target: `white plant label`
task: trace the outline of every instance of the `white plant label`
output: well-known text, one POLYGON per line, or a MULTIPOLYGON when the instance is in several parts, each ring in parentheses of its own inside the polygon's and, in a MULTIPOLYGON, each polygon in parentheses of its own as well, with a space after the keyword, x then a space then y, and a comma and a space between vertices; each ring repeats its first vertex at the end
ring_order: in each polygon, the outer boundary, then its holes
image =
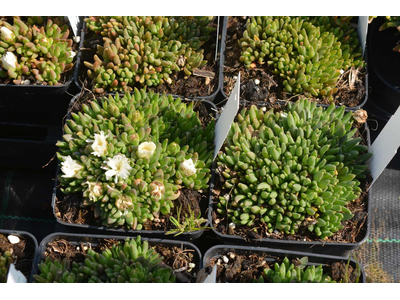
POLYGON ((364 57, 365 54, 365 50, 367 37, 368 25, 368 16, 359 16, 358 23, 358 36, 362 49, 362 53, 364 57))
POLYGON ((400 145, 400 136, 399 132, 400 124, 400 109, 397 109, 396 113, 392 116, 386 125, 375 140, 369 149, 369 152, 373 154, 371 158, 367 163, 369 166, 373 180, 370 186, 374 183, 389 163, 396 153, 398 148, 400 145))
POLYGON ((13 264, 11 264, 9 270, 6 283, 27 283, 27 279, 20 271, 16 270, 15 265, 13 264))
POLYGON ((214 266, 211 273, 208 275, 202 283, 216 283, 217 266, 218 265, 214 265, 214 266))
POLYGON ((78 30, 80 22, 79 16, 68 16, 68 19, 74 34, 74 36, 78 36, 78 30))
POLYGON ((240 88, 240 72, 239 72, 236 83, 233 90, 230 95, 221 115, 215 127, 215 137, 214 142, 215 146, 214 155, 214 161, 221 148, 229 132, 230 128, 239 108, 240 88))

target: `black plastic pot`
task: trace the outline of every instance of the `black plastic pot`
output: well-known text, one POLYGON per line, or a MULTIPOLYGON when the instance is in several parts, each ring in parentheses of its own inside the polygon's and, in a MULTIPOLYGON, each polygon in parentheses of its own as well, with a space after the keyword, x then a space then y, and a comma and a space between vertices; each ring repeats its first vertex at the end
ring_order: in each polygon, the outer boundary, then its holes
POLYGON ((18 261, 16 265, 16 269, 22 272, 29 282, 30 275, 31 277, 31 272, 33 265, 35 255, 38 248, 38 244, 36 239, 31 233, 24 231, 10 230, 4 229, 0 229, 0 234, 7 235, 5 236, 14 235, 18 237, 22 240, 26 240, 26 244, 25 249, 29 249, 32 250, 32 255, 21 261, 18 261))
POLYGON ((328 255, 305 253, 300 252, 296 251, 291 251, 279 249, 264 248, 260 247, 242 246, 233 245, 231 246, 218 245, 209 249, 205 254, 203 260, 203 267, 206 268, 209 262, 212 258, 222 256, 220 255, 225 255, 230 252, 233 252, 240 255, 257 253, 260 254, 266 254, 270 256, 265 259, 268 262, 276 262, 277 258, 281 258, 288 257, 291 261, 291 259, 300 258, 307 256, 309 261, 308 265, 326 265, 326 266, 335 262, 350 262, 350 265, 355 269, 357 265, 360 269, 361 273, 359 280, 360 283, 366 283, 366 277, 365 272, 360 264, 357 263, 354 259, 350 259, 347 257, 341 257, 328 255))
MULTIPOLYGON (((3 151, 0 151, 0 167, 17 168, 25 168, 40 169, 49 163, 54 156, 57 150, 56 143, 61 137, 62 131, 60 126, 49 126, 37 124, 11 123, 0 122, 0 147, 3 151)), ((51 164, 55 167, 55 163, 51 164)))
MULTIPOLYGON (((55 179, 54 184, 52 200, 51 204, 53 209, 53 213, 58 223, 70 227, 78 229, 82 229, 94 231, 98 231, 100 230, 108 233, 133 234, 138 234, 143 236, 147 236, 157 238, 175 238, 173 234, 169 235, 165 235, 167 231, 141 230, 137 230, 118 228, 110 228, 103 226, 89 225, 85 225, 65 222, 58 218, 56 211, 56 203, 57 195, 61 195, 61 191, 59 191, 57 178, 60 170, 58 159, 57 161, 57 167, 55 179)), ((185 232, 181 234, 176 238, 184 240, 189 240, 191 241, 197 239, 204 233, 205 229, 192 232, 185 232)), ((208 100, 198 100, 207 105, 210 112, 217 113, 217 108, 215 104, 208 100)), ((204 202, 199 204, 202 212, 203 217, 205 217, 208 203, 204 202)), ((71 108, 80 95, 78 94, 71 100, 70 107, 71 108)), ((209 191, 213 185, 214 177, 213 172, 210 181, 209 186, 209 191)), ((204 227, 208 227, 209 225, 208 220, 204 227)), ((66 117, 69 118, 70 114, 66 117)), ((216 113, 216 119, 218 116, 216 113)))
MULTIPOLYGON (((45 258, 45 253, 47 244, 57 239, 63 239, 77 246, 83 243, 91 244, 96 246, 101 240, 108 239, 114 239, 122 241, 129 237, 125 236, 101 235, 82 234, 63 233, 56 232, 45 237, 41 242, 36 252, 31 273, 30 281, 28 282, 33 282, 33 275, 38 274, 38 266, 45 258)), ((200 270, 202 267, 202 255, 200 251, 196 246, 191 243, 185 241, 173 240, 169 240, 150 238, 142 237, 142 240, 147 240, 150 245, 160 244, 164 246, 177 247, 183 247, 186 249, 194 250, 193 251, 196 263, 196 267, 200 270)), ((140 234, 136 234, 133 236, 129 236, 130 240, 140 234)))
MULTIPOLYGON (((221 91, 223 98, 227 100, 229 97, 224 91, 224 76, 225 54, 225 50, 227 37, 227 33, 228 15, 223 18, 223 29, 221 41, 221 46, 219 70, 220 73, 219 76, 221 91)), ((359 105, 354 107, 345 107, 351 110, 357 110, 363 107, 368 99, 369 92, 368 67, 368 63, 365 68, 365 97, 363 101, 359 105)), ((365 61, 368 61, 368 50, 366 46, 364 56, 365 61)), ((240 104, 246 105, 247 100, 248 101, 252 99, 242 99, 240 104)), ((276 100, 276 103, 284 104, 288 101, 282 100, 276 100)), ((327 107, 330 105, 317 103, 317 106, 327 107)))
POLYGON ((369 60, 368 62, 371 68, 371 84, 373 87, 372 92, 379 91, 379 95, 371 97, 370 102, 377 108, 375 114, 379 113, 379 117, 384 120, 388 120, 396 111, 400 104, 400 53, 392 50, 396 45, 400 39, 397 29, 393 28, 389 28, 383 31, 379 31, 379 27, 384 23, 385 19, 384 17, 379 17, 372 22, 369 26, 369 35, 368 39, 369 55, 369 60))
MULTIPOLYGON (((60 120, 64 115, 70 99, 63 97, 73 82, 75 70, 79 64, 78 59, 76 59, 72 70, 67 72, 68 81, 61 85, 54 86, 44 85, 26 85, 0 84, 0 119, 3 121, 23 123, 34 123, 30 121, 25 120, 32 115, 39 115, 41 118, 43 123, 49 123, 56 118, 54 117, 61 116, 56 120, 60 120)), ((79 35, 81 30, 78 27, 79 35)))
MULTIPOLYGON (((208 212, 208 218, 212 228, 213 233, 222 240, 224 244, 233 244, 246 245, 253 244, 257 246, 269 247, 274 248, 312 253, 316 253, 339 256, 345 256, 349 255, 349 252, 356 249, 367 240, 371 230, 371 205, 369 204, 372 198, 372 188, 369 188, 368 193, 365 197, 367 197, 367 218, 362 231, 360 232, 361 240, 357 242, 351 243, 326 242, 320 241, 308 241, 286 240, 267 238, 247 240, 240 235, 223 234, 216 230, 213 226, 212 211, 213 213, 214 205, 213 197, 214 181, 210 187, 210 198, 208 212)), ((364 123, 364 135, 366 139, 368 147, 370 147, 370 135, 367 123, 364 123)), ((215 178, 215 169, 212 169, 212 177, 215 178)))
MULTIPOLYGON (((80 75, 79 70, 80 68, 84 68, 84 65, 82 56, 82 52, 81 48, 85 48, 84 45, 85 36, 87 33, 87 29, 86 24, 84 21, 81 33, 81 40, 78 55, 77 62, 77 66, 74 72, 74 80, 77 87, 81 90, 82 88, 82 82, 79 76, 80 75)), ((210 95, 206 96, 200 96, 195 98, 194 100, 208 100, 213 101, 218 94, 222 86, 222 82, 220 78, 218 78, 218 84, 216 88, 210 95)), ((221 52, 221 48, 224 43, 222 40, 223 36, 222 35, 222 39, 218 39, 218 46, 217 44, 218 54, 215 59, 216 63, 220 64, 220 58, 219 60, 218 56, 221 52)), ((86 75, 87 84, 86 88, 90 88, 91 85, 90 80, 86 75)), ((220 29, 222 26, 222 21, 223 17, 219 17, 219 23, 220 29)), ((220 76, 221 72, 216 72, 215 76, 220 76)), ((174 95, 174 97, 183 97, 178 95, 174 95)), ((148 87, 147 90, 151 91, 151 87, 148 87)), ((220 65, 216 68, 219 71, 220 65)), ((187 97, 183 99, 188 100, 187 97)), ((114 95, 115 93, 109 93, 114 95)), ((219 31, 217 34, 219 35, 219 31)))

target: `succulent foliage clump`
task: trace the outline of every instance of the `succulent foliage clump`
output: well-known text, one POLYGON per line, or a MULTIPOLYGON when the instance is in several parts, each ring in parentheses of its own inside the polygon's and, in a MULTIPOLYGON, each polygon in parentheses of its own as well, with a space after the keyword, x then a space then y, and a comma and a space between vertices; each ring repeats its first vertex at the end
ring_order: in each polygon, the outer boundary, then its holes
POLYGON ((228 135, 225 146, 219 154, 217 161, 221 175, 225 178, 223 189, 227 192, 219 196, 217 206, 218 213, 229 218, 235 224, 251 227, 264 224, 269 233, 277 231, 292 235, 297 233, 300 227, 305 227, 321 239, 325 239, 342 228, 341 222, 353 217, 347 205, 361 195, 360 179, 364 178, 367 167, 364 162, 372 156, 368 153, 362 154, 369 148, 359 144, 363 138, 355 137, 358 128, 353 128, 352 112, 345 113, 345 107, 337 108, 332 104, 327 110, 306 99, 302 99, 293 104, 289 104, 283 112, 271 110, 265 111, 254 106, 244 108, 238 116, 237 122, 233 124, 228 135))
POLYGON ((57 143, 60 148, 58 155, 62 173, 59 177, 63 192, 67 194, 79 192, 83 193, 83 206, 94 206, 94 215, 102 219, 104 226, 115 227, 124 225, 129 228, 140 230, 145 222, 153 219, 161 214, 168 215, 174 206, 173 201, 179 197, 181 188, 185 187, 190 189, 201 190, 208 187, 212 158, 214 131, 214 121, 210 122, 206 128, 202 127, 198 114, 193 110, 194 102, 184 103, 180 99, 135 89, 134 93, 99 98, 82 106, 83 112, 72 113, 64 128, 64 140, 57 143))
POLYGON ((134 239, 127 238, 124 243, 118 243, 100 253, 90 249, 87 250, 86 256, 84 262, 71 262, 66 258, 61 261, 48 258, 38 266, 39 270, 39 274, 33 275, 35 282, 42 283, 153 283, 175 283, 175 278, 172 269, 160 267, 160 263, 163 258, 154 249, 150 247, 147 241, 141 241, 141 237, 139 236, 134 239))
POLYGON ((275 283, 337 283, 332 280, 330 276, 324 272, 322 265, 314 266, 316 265, 308 266, 307 267, 308 259, 306 256, 299 260, 300 264, 296 264, 290 263, 289 259, 286 256, 280 264, 276 262, 273 269, 269 268, 270 267, 264 269, 262 275, 258 279, 252 282, 262 283, 266 282, 275 283))
POLYGON ((284 90, 292 94, 299 94, 303 93, 317 97, 323 97, 332 98, 333 94, 337 92, 336 84, 342 72, 352 67, 364 66, 361 49, 356 33, 349 23, 350 17, 278 17, 262 16, 249 18, 243 36, 239 41, 242 51, 240 59, 248 69, 267 64, 270 71, 281 77, 284 90))
POLYGON ((216 30, 208 26, 213 17, 165 17, 161 16, 153 17, 149 16, 103 17, 92 17, 85 19, 88 29, 104 36, 104 44, 98 46, 96 55, 94 57, 94 63, 84 62, 89 69, 88 76, 93 80, 93 87, 96 92, 131 90, 133 86, 157 86, 163 83, 172 84, 170 74, 183 71, 186 76, 190 76, 193 70, 208 63, 204 59, 202 45, 209 40, 211 34, 216 30))
MULTIPOLYGON (((388 16, 387 15, 386 20, 383 25, 379 28, 379 31, 382 31, 388 28, 396 28, 399 32, 400 30, 400 16, 388 16)), ((393 49, 393 51, 400 52, 400 43, 398 43, 393 49)), ((397 34, 399 34, 398 31, 397 34)))
POLYGON ((8 251, 6 251, 3 253, 0 252, 0 283, 5 283, 7 279, 8 272, 10 265, 13 261, 13 259, 11 253, 8 251))
POLYGON ((75 54, 72 49, 73 40, 68 38, 69 34, 68 25, 56 18, 52 19, 48 18, 46 24, 39 26, 44 20, 40 17, 31 17, 25 23, 20 18, 14 17, 12 25, 4 21, 0 21, 0 78, 12 79, 14 84, 27 84, 27 82, 35 81, 48 85, 60 85, 61 74, 71 69, 73 65, 73 58, 75 54))

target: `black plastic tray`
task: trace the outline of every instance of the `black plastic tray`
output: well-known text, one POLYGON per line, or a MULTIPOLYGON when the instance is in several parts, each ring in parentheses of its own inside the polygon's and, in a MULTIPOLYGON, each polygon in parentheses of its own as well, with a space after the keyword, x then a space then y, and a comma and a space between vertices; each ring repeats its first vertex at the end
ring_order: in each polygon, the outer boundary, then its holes
MULTIPOLYGON (((221 93, 224 99, 228 100, 229 96, 224 92, 224 73, 225 55, 225 51, 227 36, 227 29, 228 15, 223 18, 223 23, 221 43, 220 61, 219 68, 219 76, 221 93)), ((363 107, 366 103, 368 99, 369 91, 368 68, 368 64, 366 64, 365 71, 365 98, 358 106, 352 107, 344 106, 351 110, 357 110, 363 107)), ((365 61, 368 61, 368 50, 366 45, 364 56, 365 61)), ((283 104, 288 101, 278 99, 275 103, 279 103, 283 104)), ((248 99, 240 99, 241 104, 245 105, 248 99)), ((330 105, 317 103, 317 106, 327 107, 330 105)), ((269 102, 259 101, 264 104, 269 102)))
MULTIPOLYGON (((27 242, 27 247, 34 247, 34 250, 32 254, 31 260, 32 260, 31 264, 32 268, 34 265, 34 259, 38 248, 38 244, 36 239, 31 233, 24 231, 12 230, 4 229, 0 229, 0 234, 7 235, 14 235, 22 238, 26 240, 27 242)), ((24 274, 28 281, 32 273, 30 269, 29 272, 24 272, 24 274)))
MULTIPOLYGON (((74 72, 74 81, 76 86, 81 90, 82 88, 82 83, 79 77, 79 69, 85 65, 81 62, 82 58, 82 53, 81 48, 84 48, 84 42, 87 29, 86 22, 83 22, 83 26, 81 32, 81 40, 77 60, 77 66, 74 72)), ((221 89, 223 81, 218 77, 218 83, 216 89, 211 94, 207 96, 202 96, 196 97, 192 100, 208 100, 213 101, 216 97, 221 89)), ((223 36, 222 34, 222 39, 218 38, 218 43, 217 47, 218 51, 217 56, 221 53, 222 46, 224 43, 222 40, 223 36)), ((219 27, 222 28, 222 21, 223 17, 219 17, 219 27)), ((174 95, 174 97, 181 97, 182 99, 191 100, 180 95, 174 95)), ((215 60, 217 64, 220 64, 220 58, 216 58, 215 60)), ((214 76, 220 76, 221 72, 219 70, 214 76)), ((88 82, 87 84, 90 88, 91 84, 92 83, 88 82)), ((220 65, 219 65, 217 69, 218 70, 220 69, 220 65)), ((152 88, 148 88, 149 92, 152 88)), ((114 92, 108 94, 116 94, 114 92)), ((86 76, 89 81, 90 79, 86 76)), ((219 32, 216 33, 219 35, 219 32)))
MULTIPOLYGON (((147 236, 159 238, 166 238, 187 240, 191 241, 197 239, 204 233, 205 229, 200 230, 192 232, 185 232, 176 237, 175 238, 173 234, 169 235, 165 235, 166 231, 142 230, 136 230, 120 228, 110 228, 103 226, 89 225, 85 225, 72 223, 68 223, 61 220, 57 217, 55 209, 56 207, 56 200, 58 188, 58 180, 57 180, 60 169, 59 165, 59 161, 57 159, 57 167, 54 184, 52 199, 51 204, 53 209, 53 213, 58 223, 66 226, 75 228, 80 229, 93 230, 97 231, 100 230, 108 233, 135 234, 139 234, 143 236, 147 236)), ((200 101, 210 106, 210 110, 216 112, 216 119, 218 118, 217 109, 216 105, 212 102, 208 100, 189 100, 192 101, 200 101)), ((206 215, 206 211, 208 204, 205 202, 200 204, 202 213, 203 217, 206 215)), ((211 191, 211 186, 213 186, 214 178, 214 174, 212 171, 211 177, 209 183, 209 191, 211 191)), ((70 108, 73 104, 80 95, 81 94, 77 94, 70 102, 70 108)), ((207 217, 207 222, 203 227, 209 227, 209 221, 207 217)), ((71 117, 69 112, 67 119, 71 117)))
MULTIPOLYGON (((127 236, 100 235, 86 234, 79 234, 69 233, 57 232, 49 235, 44 238, 41 242, 36 252, 33 263, 30 280, 29 282, 33 283, 33 275, 38 274, 38 266, 44 258, 45 251, 48 243, 53 241, 56 239, 63 239, 77 245, 83 243, 98 244, 100 240, 107 239, 114 239, 122 241, 128 238, 127 236)), ((191 243, 185 241, 175 240, 171 240, 151 238, 147 238, 142 236, 141 239, 146 240, 152 245, 158 244, 162 244, 166 246, 171 246, 183 247, 194 250, 194 254, 196 262, 196 266, 200 270, 202 267, 202 255, 200 251, 196 246, 191 243)), ((130 240, 140 234, 129 236, 130 240)))
MULTIPOLYGON (((224 244, 254 245, 281 249, 298 251, 310 253, 316 253, 339 256, 345 256, 349 255, 349 252, 356 249, 367 240, 371 230, 371 207, 370 202, 373 198, 372 193, 372 187, 369 188, 366 202, 367 206, 367 218, 365 224, 365 230, 362 231, 363 237, 361 241, 353 243, 324 242, 320 241, 302 241, 284 240, 268 238, 264 238, 255 240, 251 240, 251 243, 246 241, 243 237, 238 235, 222 234, 213 227, 213 223, 212 214, 214 205, 212 189, 214 188, 214 180, 210 186, 210 195, 208 213, 209 224, 212 228, 213 233, 222 240, 224 244)), ((364 135, 365 135, 368 147, 370 147, 370 134, 367 122, 364 122, 364 135)), ((215 168, 211 170, 212 174, 212 178, 215 178, 215 168)))
MULTIPOLYGON (((260 253, 267 254, 271 257, 266 258, 266 261, 271 262, 277 261, 277 258, 282 258, 287 257, 290 259, 301 258, 307 256, 309 261, 308 265, 326 265, 330 264, 334 262, 348 262, 350 258, 346 257, 341 257, 328 255, 305 253, 300 252, 296 251, 291 251, 279 249, 275 249, 259 247, 245 246, 239 246, 235 245, 229 246, 222 245, 218 245, 209 249, 205 254, 203 260, 203 268, 207 267, 208 262, 214 257, 220 256, 228 253, 233 252, 243 254, 260 253)), ((366 277, 365 272, 361 265, 357 263, 354 259, 350 259, 350 264, 354 269, 358 265, 361 271, 359 282, 364 284, 366 281, 366 277)))

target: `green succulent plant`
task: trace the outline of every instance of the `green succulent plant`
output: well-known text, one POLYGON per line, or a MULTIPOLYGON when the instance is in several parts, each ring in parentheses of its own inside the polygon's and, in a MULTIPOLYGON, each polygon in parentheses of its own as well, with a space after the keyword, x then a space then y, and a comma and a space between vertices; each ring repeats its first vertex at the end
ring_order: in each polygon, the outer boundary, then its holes
POLYGON ((0 252, 0 283, 6 283, 7 279, 7 276, 10 264, 14 261, 13 260, 11 253, 8 251, 6 251, 3 253, 0 252))
POLYGON ((170 213, 174 200, 178 198, 182 187, 198 190, 208 188, 212 158, 214 131, 214 121, 211 121, 204 130, 197 113, 193 110, 194 102, 183 103, 180 98, 175 99, 171 96, 161 95, 135 89, 133 94, 118 95, 99 98, 82 106, 83 111, 77 114, 72 113, 64 128, 64 140, 57 143, 61 150, 57 154, 61 164, 62 174, 58 177, 64 193, 83 192, 83 206, 94 206, 94 215, 102 219, 104 226, 126 226, 130 228, 140 230, 145 222, 159 216, 160 212, 165 215, 170 213))
POLYGON ((104 36, 104 45, 99 45, 94 59, 94 63, 84 62, 89 69, 88 76, 93 80, 93 87, 96 92, 131 90, 136 83, 142 86, 156 86, 162 83, 172 84, 170 76, 173 72, 183 71, 188 77, 194 69, 206 64, 201 46, 210 39, 210 34, 216 30, 208 25, 213 17, 161 17, 131 16, 129 17, 92 17, 85 19, 89 29, 104 36))
MULTIPOLYGON (((381 26, 378 31, 382 31, 388 28, 396 28, 399 32, 400 30, 400 16, 386 16, 386 21, 381 26)), ((393 51, 400 52, 400 43, 393 48, 393 51)))
POLYGON ((322 265, 314 266, 316 265, 307 266, 308 258, 304 257, 298 261, 301 263, 295 266, 292 262, 291 264, 289 260, 286 256, 280 264, 276 262, 273 269, 269 268, 265 268, 262 275, 258 279, 253 281, 259 283, 264 283, 266 278, 270 283, 337 283, 331 279, 329 275, 324 272, 322 265))
POLYGON ((12 80, 14 84, 26 84, 26 80, 35 79, 43 84, 52 85, 60 85, 61 74, 71 69, 73 65, 73 58, 75 54, 71 47, 73 43, 72 39, 68 39, 69 35, 68 24, 61 25, 60 19, 48 19, 44 26, 38 27, 36 22, 43 23, 42 17, 32 17, 27 19, 27 24, 18 18, 14 18, 13 25, 6 22, 0 22, 0 78, 8 78, 12 80))
POLYGON ((341 70, 346 70, 352 66, 356 67, 365 66, 361 56, 361 49, 355 32, 350 26, 348 17, 267 17, 249 17, 243 37, 238 41, 242 50, 240 61, 244 63, 247 68, 253 68, 258 65, 268 64, 270 70, 281 77, 284 90, 289 93, 296 94, 304 93, 310 95, 331 98, 333 94, 337 92, 336 84, 341 74, 341 70))
POLYGON ((367 166, 363 163, 371 157, 371 153, 359 154, 368 150, 367 146, 360 145, 361 137, 354 138, 358 128, 352 128, 352 112, 345 113, 345 107, 336 108, 333 104, 327 109, 320 107, 306 99, 302 99, 293 104, 289 103, 286 109, 280 112, 272 110, 266 111, 262 108, 258 109, 254 106, 243 109, 230 129, 225 145, 218 155, 217 161, 221 175, 225 178, 223 190, 218 198, 217 213, 226 216, 235 224, 251 227, 264 223, 270 233, 276 230, 292 235, 298 232, 300 227, 306 227, 321 239, 325 239, 342 228, 341 222, 353 217, 346 205, 361 196, 360 179, 365 178, 367 166))
POLYGON ((152 282, 159 283, 174 283, 176 279, 171 268, 163 268, 159 265, 163 258, 154 249, 150 247, 147 241, 141 241, 141 237, 137 235, 136 239, 131 239, 127 238, 123 244, 119 242, 113 245, 111 249, 107 249, 100 253, 88 248, 84 262, 75 262, 69 263, 68 259, 63 259, 62 262, 48 258, 38 266, 40 273, 33 275, 35 282, 44 283, 54 282, 59 283, 141 283, 148 283, 152 282))

